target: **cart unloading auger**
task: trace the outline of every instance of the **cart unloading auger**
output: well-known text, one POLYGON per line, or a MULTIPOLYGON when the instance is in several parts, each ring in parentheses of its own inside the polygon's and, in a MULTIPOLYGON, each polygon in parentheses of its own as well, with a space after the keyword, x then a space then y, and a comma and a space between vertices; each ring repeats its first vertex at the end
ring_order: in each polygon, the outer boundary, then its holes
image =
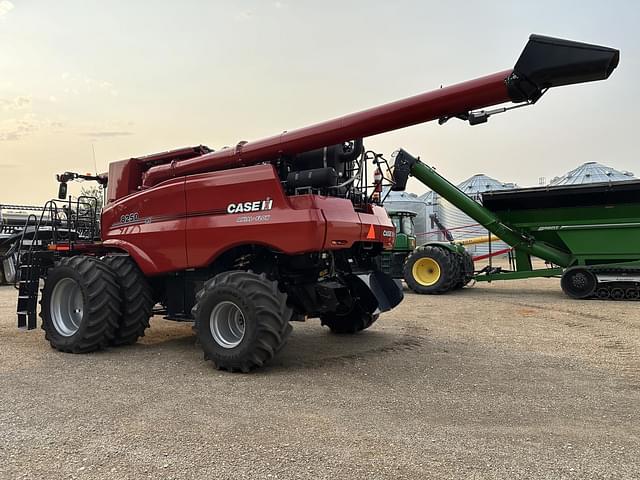
MULTIPOLYGON (((606 78, 617 65, 617 50, 535 36, 530 39, 515 68, 278 135, 214 151, 202 145, 112 162, 107 175, 97 175, 95 180, 107 185, 107 202, 100 218, 100 234, 94 230, 96 201, 84 198, 65 202, 68 214, 55 222, 52 239, 32 242, 21 254, 18 325, 34 329, 39 280, 45 279, 40 311, 47 340, 58 350, 76 353, 135 342, 147 329, 152 312, 165 314, 165 319, 194 322, 200 346, 218 368, 247 371, 265 364, 282 348, 291 330, 290 321, 317 318, 336 333, 354 333, 372 326, 379 314, 396 306, 403 298, 399 285, 376 267, 376 258, 394 245, 395 228, 367 184, 366 163, 369 158, 362 138, 433 120, 459 117, 478 124, 494 113, 477 110, 507 102, 534 104, 549 87, 606 78), (71 226, 81 224, 81 212, 92 227, 90 234, 81 235, 71 226)), ((65 182, 78 176, 68 172, 59 176, 61 199, 66 196, 65 182)), ((57 199, 45 206, 52 218, 61 218, 57 199)))

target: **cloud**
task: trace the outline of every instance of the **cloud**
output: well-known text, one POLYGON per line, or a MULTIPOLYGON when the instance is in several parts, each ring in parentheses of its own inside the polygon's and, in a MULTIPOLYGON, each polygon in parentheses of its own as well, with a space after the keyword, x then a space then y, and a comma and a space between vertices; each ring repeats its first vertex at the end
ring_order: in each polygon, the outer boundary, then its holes
POLYGON ((33 133, 43 126, 40 121, 32 114, 26 114, 21 118, 9 119, 0 123, 0 141, 15 141, 33 133))
POLYGON ((4 99, 0 98, 0 107, 5 111, 10 111, 23 110, 28 108, 31 106, 32 100, 30 96, 26 96, 22 95, 9 99, 4 99))
POLYGON ((239 12, 235 17, 237 21, 243 21, 251 19, 254 13, 252 10, 244 10, 246 11, 239 12))
POLYGON ((14 9, 14 5, 11 1, 7 0, 0 0, 0 18, 4 16, 14 9))
POLYGON ((19 117, 7 119, 0 122, 0 142, 5 141, 16 141, 40 131, 48 131, 54 133, 61 133, 65 126, 62 122, 42 118, 33 113, 26 113, 19 117))
POLYGON ((106 130, 104 131, 96 131, 86 132, 80 133, 80 135, 89 137, 100 138, 110 138, 122 136, 127 136, 135 134, 131 131, 127 131, 121 130, 122 131, 114 130, 106 130))
POLYGON ((113 83, 105 80, 98 80, 89 76, 82 76, 74 75, 68 72, 63 72, 61 75, 61 79, 65 81, 67 85, 62 91, 66 94, 78 95, 82 92, 92 93, 98 91, 102 91, 106 92, 112 96, 118 96, 118 92, 113 83))

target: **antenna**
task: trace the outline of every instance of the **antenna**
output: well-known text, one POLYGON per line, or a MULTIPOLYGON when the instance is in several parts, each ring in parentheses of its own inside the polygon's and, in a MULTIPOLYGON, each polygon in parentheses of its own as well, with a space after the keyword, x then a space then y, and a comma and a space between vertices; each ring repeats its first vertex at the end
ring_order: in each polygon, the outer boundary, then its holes
POLYGON ((95 150, 95 145, 93 141, 92 143, 92 147, 93 159, 95 175, 97 176, 98 175, 96 159, 95 150))

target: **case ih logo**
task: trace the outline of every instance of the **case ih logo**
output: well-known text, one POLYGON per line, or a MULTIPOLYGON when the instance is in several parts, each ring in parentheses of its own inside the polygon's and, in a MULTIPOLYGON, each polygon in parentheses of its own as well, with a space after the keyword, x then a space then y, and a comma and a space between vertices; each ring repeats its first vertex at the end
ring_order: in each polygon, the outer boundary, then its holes
POLYGON ((251 202, 231 203, 228 205, 226 210, 228 214, 262 211, 271 210, 273 202, 270 198, 261 201, 260 200, 251 202))

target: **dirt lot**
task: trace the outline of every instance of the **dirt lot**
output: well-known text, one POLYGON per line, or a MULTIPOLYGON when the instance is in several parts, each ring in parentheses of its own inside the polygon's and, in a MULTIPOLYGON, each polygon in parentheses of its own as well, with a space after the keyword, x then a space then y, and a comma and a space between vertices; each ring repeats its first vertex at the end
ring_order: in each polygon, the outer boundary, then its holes
POLYGON ((640 478, 640 304, 569 300, 562 295, 556 280, 533 280, 479 286, 439 298, 408 294, 402 306, 384 317, 370 330, 354 337, 332 336, 315 322, 296 324, 289 344, 269 367, 250 375, 220 373, 204 362, 188 324, 175 324, 156 317, 147 336, 137 345, 88 355, 65 355, 50 349, 40 330, 27 333, 14 329, 15 290, 0 286, 0 478, 252 478, 390 478, 522 479, 541 478, 640 478))

